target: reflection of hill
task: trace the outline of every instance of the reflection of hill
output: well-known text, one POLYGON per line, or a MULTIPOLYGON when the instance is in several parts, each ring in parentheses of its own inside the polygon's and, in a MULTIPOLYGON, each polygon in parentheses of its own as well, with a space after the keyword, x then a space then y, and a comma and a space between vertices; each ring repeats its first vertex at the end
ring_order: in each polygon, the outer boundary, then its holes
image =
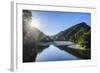
POLYGON ((85 59, 90 59, 91 56, 90 55, 91 51, 90 53, 91 49, 91 30, 90 25, 89 27, 86 23, 82 22, 82 23, 77 24, 65 30, 60 32, 54 36, 53 37, 54 40, 57 41, 70 41, 76 43, 80 45, 80 48, 84 48, 82 49, 69 48, 69 47, 65 45, 66 46, 56 46, 59 47, 61 49, 66 51, 80 58, 85 59))
POLYGON ((28 44, 23 44, 23 62, 34 62, 38 53, 42 52, 45 48, 49 47, 49 45, 45 46, 41 46, 36 44, 37 43, 26 43, 28 44))
POLYGON ((90 59, 91 57, 91 55, 90 50, 86 49, 88 50, 83 49, 79 49, 71 48, 67 46, 57 46, 58 48, 67 52, 71 53, 71 54, 76 56, 81 59, 90 59))
POLYGON ((45 46, 41 46, 37 44, 40 42, 49 42, 49 37, 47 36, 42 32, 36 28, 33 28, 33 27, 28 31, 27 32, 24 36, 24 40, 22 41, 24 41, 23 46, 23 50, 24 48, 23 53, 23 62, 30 62, 35 61, 35 59, 38 53, 42 51, 44 49, 50 45, 45 46))

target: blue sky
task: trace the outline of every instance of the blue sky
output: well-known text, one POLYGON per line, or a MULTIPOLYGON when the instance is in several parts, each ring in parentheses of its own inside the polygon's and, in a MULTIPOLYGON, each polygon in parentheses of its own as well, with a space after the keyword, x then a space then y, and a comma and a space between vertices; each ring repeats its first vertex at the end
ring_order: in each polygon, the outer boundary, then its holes
POLYGON ((47 35, 53 35, 59 33, 59 32, 64 30, 78 23, 83 22, 87 23, 90 27, 91 25, 91 14, 90 13, 86 13, 72 12, 63 12, 49 11, 32 11, 32 17, 33 19, 37 19, 40 21, 38 21, 40 24, 41 25, 37 28, 46 34, 47 35))

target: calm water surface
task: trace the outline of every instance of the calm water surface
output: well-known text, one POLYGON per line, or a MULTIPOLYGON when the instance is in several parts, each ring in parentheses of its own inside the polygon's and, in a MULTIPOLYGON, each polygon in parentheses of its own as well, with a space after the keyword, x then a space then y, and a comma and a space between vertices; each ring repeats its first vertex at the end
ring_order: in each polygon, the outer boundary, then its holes
POLYGON ((66 60, 76 60, 80 59, 75 56, 65 51, 60 49, 57 47, 53 45, 50 45, 50 46, 42 51, 43 52, 38 53, 35 61, 37 62, 41 61, 39 62, 44 61, 58 61, 63 60, 61 61, 66 60))

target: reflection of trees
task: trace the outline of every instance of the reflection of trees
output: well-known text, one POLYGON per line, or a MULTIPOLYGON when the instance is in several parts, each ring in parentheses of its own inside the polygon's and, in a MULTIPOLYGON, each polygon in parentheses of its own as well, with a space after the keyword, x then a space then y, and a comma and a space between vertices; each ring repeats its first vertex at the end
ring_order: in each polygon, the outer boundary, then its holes
POLYGON ((26 43, 28 44, 24 44, 23 49, 24 49, 23 52, 23 62, 34 62, 38 53, 42 52, 45 48, 49 47, 49 45, 45 46, 40 46, 35 43, 26 43))
POLYGON ((73 55, 77 56, 78 58, 85 59, 90 59, 91 58, 91 54, 89 49, 78 49, 70 48, 67 46, 57 46, 59 49, 63 50, 72 54, 73 55))

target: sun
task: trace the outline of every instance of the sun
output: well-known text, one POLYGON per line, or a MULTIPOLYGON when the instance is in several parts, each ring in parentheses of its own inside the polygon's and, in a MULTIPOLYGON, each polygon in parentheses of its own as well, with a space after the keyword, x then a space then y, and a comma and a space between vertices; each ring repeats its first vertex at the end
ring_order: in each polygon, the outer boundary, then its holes
POLYGON ((39 19, 35 18, 33 19, 32 20, 30 26, 33 27, 38 28, 38 30, 41 26, 39 25, 41 25, 39 19))

